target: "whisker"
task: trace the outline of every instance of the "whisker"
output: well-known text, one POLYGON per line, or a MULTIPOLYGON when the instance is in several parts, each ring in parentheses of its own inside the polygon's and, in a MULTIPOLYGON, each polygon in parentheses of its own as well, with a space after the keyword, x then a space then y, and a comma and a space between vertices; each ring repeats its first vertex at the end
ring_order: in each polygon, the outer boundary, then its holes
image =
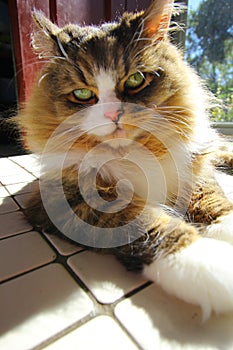
POLYGON ((182 106, 176 106, 174 105, 170 106, 166 105, 168 106, 159 106, 158 108, 162 109, 160 110, 165 110, 165 109, 169 110, 169 109, 171 110, 182 111, 180 112, 185 111, 192 111, 192 109, 188 107, 182 106))
MULTIPOLYGON (((181 116, 175 109, 175 111, 171 108, 168 109, 170 110, 163 110, 163 108, 159 109, 159 108, 155 111, 159 114, 160 118, 159 119, 154 116, 148 120, 145 119, 145 122, 152 127, 157 128, 157 127, 161 127, 161 124, 164 124, 164 119, 161 123, 161 118, 165 117, 165 125, 168 121, 169 124, 167 124, 167 128, 171 127, 170 123, 172 123, 172 127, 181 135, 184 135, 185 133, 181 125, 185 126, 185 129, 191 129, 191 127, 188 122, 187 122, 182 119, 181 120, 181 116)), ((183 112, 187 110, 180 108, 179 112, 181 111, 183 112)))
POLYGON ((166 113, 162 113, 166 118, 167 119, 175 122, 179 121, 179 123, 180 123, 187 126, 189 125, 187 121, 186 123, 185 121, 180 119, 180 114, 176 113, 173 112, 172 114, 168 113, 164 112, 166 113))
POLYGON ((47 72, 46 74, 42 75, 39 80, 38 82, 38 86, 40 86, 41 83, 45 77, 49 75, 47 72))

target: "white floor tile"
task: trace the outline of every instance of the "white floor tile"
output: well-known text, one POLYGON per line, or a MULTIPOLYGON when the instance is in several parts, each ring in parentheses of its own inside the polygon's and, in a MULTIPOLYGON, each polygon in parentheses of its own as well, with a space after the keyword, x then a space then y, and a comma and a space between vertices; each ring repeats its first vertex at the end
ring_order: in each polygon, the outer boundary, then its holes
POLYGON ((116 306, 115 313, 117 317, 123 325, 140 345, 143 349, 150 350, 160 349, 165 350, 233 350, 233 334, 232 330, 233 322, 233 316, 213 316, 210 320, 205 323, 202 322, 201 312, 199 308, 185 303, 163 292, 159 287, 152 285, 141 292, 130 298, 123 301, 116 306))
POLYGON ((31 182, 25 182, 27 183, 22 182, 22 183, 11 184, 6 186, 7 192, 8 190, 11 195, 22 194, 32 192, 38 189, 38 180, 31 182))
POLYGON ((85 251, 75 255, 68 259, 68 263, 74 271, 90 289, 99 302, 104 303, 110 303, 114 302, 123 296, 146 282, 141 276, 128 271, 118 262, 114 256, 108 255, 103 255, 89 251, 85 251))
POLYGON ((100 316, 92 320, 87 323, 49 346, 45 347, 44 350, 78 350, 76 349, 85 350, 92 350, 96 349, 103 350, 134 350, 139 349, 131 340, 122 330, 115 321, 111 318, 107 316, 100 316))
POLYGON ((26 209, 24 208, 28 205, 30 198, 31 200, 32 195, 33 194, 29 192, 29 193, 20 194, 15 196, 15 199, 20 207, 23 209, 26 209))
POLYGON ((5 189, 5 187, 0 185, 0 198, 4 198, 8 196, 9 196, 9 192, 5 189))
POLYGON ((226 173, 217 172, 216 174, 216 178, 218 182, 222 188, 224 192, 228 197, 231 201, 232 200, 233 184, 233 176, 225 174, 226 173))
POLYGON ((52 264, 5 283, 1 285, 0 292, 1 315, 0 320, 0 331, 1 335, 0 342, 0 349, 9 350, 15 349, 20 350, 30 349, 68 327, 92 312, 93 306, 92 302, 60 264, 52 264))
POLYGON ((21 167, 10 160, 11 159, 5 158, 0 158, 0 176, 6 176, 11 175, 18 172, 19 171, 23 170, 22 169, 21 167))
POLYGON ((66 256, 73 254, 79 251, 83 250, 83 248, 71 243, 55 234, 51 234, 44 232, 44 234, 51 243, 57 250, 61 255, 66 256))
POLYGON ((31 232, 26 233, 13 237, 2 240, 0 246, 0 282, 4 280, 30 270, 39 266, 44 265, 52 261, 56 258, 56 254, 49 246, 39 233, 31 231, 31 232))
POLYGON ((17 172, 14 174, 9 175, 5 176, 0 175, 0 182, 4 185, 6 186, 7 185, 19 183, 31 182, 35 180, 36 178, 36 177, 29 173, 25 170, 22 169, 21 171, 17 172))
POLYGON ((13 199, 9 197, 1 198, 0 196, 0 214, 2 214, 12 212, 19 210, 19 207, 13 199))
POLYGON ((27 222, 25 216, 20 212, 15 212, 11 213, 8 213, 0 215, 0 238, 4 238, 17 234, 25 232, 32 230, 32 226, 27 222))
POLYGON ((9 159, 18 164, 36 176, 39 177, 40 173, 40 163, 37 156, 32 154, 28 154, 30 155, 23 155, 19 156, 11 157, 9 159))

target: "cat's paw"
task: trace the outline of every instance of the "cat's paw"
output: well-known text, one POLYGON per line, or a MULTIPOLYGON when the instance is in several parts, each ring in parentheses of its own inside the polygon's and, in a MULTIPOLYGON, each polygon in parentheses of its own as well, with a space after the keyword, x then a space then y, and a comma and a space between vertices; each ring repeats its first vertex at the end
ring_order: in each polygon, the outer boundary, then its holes
POLYGON ((189 303, 198 305, 202 308, 204 321, 210 316, 211 312, 222 313, 229 312, 233 312, 233 247, 228 243, 207 238, 200 238, 192 244, 176 253, 168 255, 155 261, 144 268, 144 276, 149 279, 158 283, 166 291, 189 303))
POLYGON ((217 222, 210 225, 206 227, 204 232, 203 233, 204 236, 209 238, 213 238, 218 240, 222 240, 227 242, 233 244, 233 212, 229 213, 231 214, 225 215, 223 216, 218 219, 217 222))

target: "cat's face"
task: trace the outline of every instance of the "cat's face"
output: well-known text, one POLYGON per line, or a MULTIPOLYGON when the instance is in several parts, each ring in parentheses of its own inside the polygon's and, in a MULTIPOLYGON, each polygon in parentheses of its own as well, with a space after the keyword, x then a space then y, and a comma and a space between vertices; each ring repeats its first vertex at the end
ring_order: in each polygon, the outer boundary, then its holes
POLYGON ((34 46, 41 52, 43 57, 50 57, 49 61, 42 72, 23 116, 27 134, 27 142, 32 150, 41 151, 47 140, 60 124, 67 120, 67 129, 69 124, 76 125, 77 135, 76 147, 90 147, 106 140, 115 140, 112 147, 126 146, 133 140, 145 140, 148 136, 148 128, 159 128, 159 120, 161 116, 169 122, 173 133, 182 131, 183 135, 189 136, 195 122, 192 113, 187 113, 192 103, 190 96, 190 72, 182 61, 180 54, 169 42, 167 38, 167 29, 171 12, 170 1, 154 2, 149 12, 136 14, 127 14, 117 23, 103 25, 99 27, 83 27, 72 25, 59 29, 40 14, 36 18, 46 35, 39 32, 35 37, 34 46))

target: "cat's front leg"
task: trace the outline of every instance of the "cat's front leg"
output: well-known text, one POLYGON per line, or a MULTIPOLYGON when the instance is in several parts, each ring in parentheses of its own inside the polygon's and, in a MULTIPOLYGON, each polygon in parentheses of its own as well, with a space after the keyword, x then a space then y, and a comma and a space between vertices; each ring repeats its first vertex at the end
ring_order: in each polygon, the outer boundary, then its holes
POLYGON ((233 312, 233 272, 232 268, 233 264, 233 236, 233 205, 225 196, 221 189, 213 178, 201 182, 194 192, 190 204, 189 211, 191 219, 202 226, 199 230, 199 238, 187 246, 173 253, 155 260, 152 264, 148 265, 144 268, 144 275, 161 285, 165 290, 190 303, 197 304, 202 308, 203 314, 203 319, 207 319, 213 311, 217 313, 233 312))
POLYGON ((164 290, 189 303, 198 305, 202 308, 204 320, 208 318, 212 312, 220 313, 233 312, 233 274, 232 270, 233 262, 233 247, 227 243, 212 239, 201 237, 195 228, 187 223, 175 218, 168 220, 165 214, 163 221, 161 213, 158 219, 162 225, 157 225, 154 230, 151 230, 148 237, 135 242, 129 247, 125 247, 119 248, 118 256, 129 269, 141 268, 144 276, 160 285, 164 290))
POLYGON ((203 225, 201 232, 202 236, 216 239, 225 241, 229 243, 233 244, 233 203, 227 199, 225 195, 220 187, 214 178, 205 179, 198 185, 193 193, 192 199, 190 203, 189 209, 189 213, 191 221, 198 223, 203 225))
POLYGON ((205 237, 212 238, 225 241, 233 245, 233 211, 229 213, 230 214, 219 216, 216 221, 209 225, 203 230, 203 234, 205 237))
POLYGON ((188 246, 178 251, 155 260, 150 264, 145 266, 143 272, 144 276, 157 283, 166 291, 189 303, 201 306, 203 314, 203 320, 207 320, 212 312, 220 313, 233 312, 233 274, 232 270, 233 262, 233 247, 228 243, 207 238, 200 238, 188 246))

